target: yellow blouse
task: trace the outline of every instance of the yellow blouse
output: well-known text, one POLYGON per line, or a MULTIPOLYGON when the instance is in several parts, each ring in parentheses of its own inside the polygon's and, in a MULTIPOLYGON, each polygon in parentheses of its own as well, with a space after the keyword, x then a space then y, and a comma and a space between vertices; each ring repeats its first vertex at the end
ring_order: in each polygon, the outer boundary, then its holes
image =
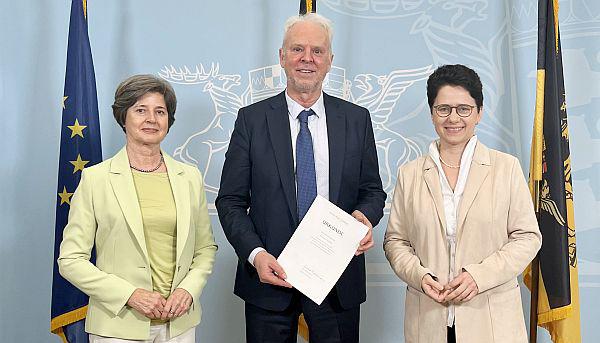
MULTIPOLYGON (((132 170, 134 182, 142 215, 145 239, 150 262, 153 290, 159 293, 166 299, 170 296, 175 269, 176 257, 176 209, 171 187, 167 173, 145 173, 132 170)), ((162 322, 153 320, 152 324, 162 322)))

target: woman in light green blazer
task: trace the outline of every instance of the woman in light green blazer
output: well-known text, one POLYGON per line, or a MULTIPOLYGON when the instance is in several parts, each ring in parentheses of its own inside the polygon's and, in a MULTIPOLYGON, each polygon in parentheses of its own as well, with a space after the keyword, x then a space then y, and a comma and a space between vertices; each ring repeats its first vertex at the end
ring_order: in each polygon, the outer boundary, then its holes
POLYGON ((136 75, 122 82, 116 90, 113 111, 116 120, 125 132, 127 144, 116 155, 99 164, 83 170, 80 183, 73 197, 58 260, 60 274, 90 297, 86 321, 86 330, 90 335, 90 342, 124 342, 146 340, 154 342, 194 342, 195 326, 199 324, 201 316, 200 294, 212 269, 217 248, 210 225, 202 177, 198 169, 175 160, 161 150, 159 146, 175 120, 176 98, 172 87, 165 81, 151 75, 136 75), (96 263, 90 262, 91 250, 95 247, 96 263))

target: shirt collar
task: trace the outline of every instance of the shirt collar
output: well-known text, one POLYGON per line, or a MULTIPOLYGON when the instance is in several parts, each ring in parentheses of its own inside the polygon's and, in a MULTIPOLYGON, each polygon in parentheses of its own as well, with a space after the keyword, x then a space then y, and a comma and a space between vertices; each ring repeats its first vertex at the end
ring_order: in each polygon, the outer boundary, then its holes
POLYGON ((309 108, 305 108, 289 96, 286 89, 285 95, 288 109, 288 113, 293 119, 297 119, 298 115, 305 110, 312 109, 315 114, 318 118, 325 118, 325 112, 323 92, 321 92, 320 96, 314 104, 309 108))
MULTIPOLYGON (((467 165, 470 165, 473 159, 475 149, 477 142, 477 137, 475 134, 468 142, 465 148, 461 157, 460 167, 463 168, 467 165)), ((429 154, 432 159, 439 169, 441 170, 441 165, 439 159, 439 150, 438 148, 439 140, 434 140, 429 147, 429 154)))

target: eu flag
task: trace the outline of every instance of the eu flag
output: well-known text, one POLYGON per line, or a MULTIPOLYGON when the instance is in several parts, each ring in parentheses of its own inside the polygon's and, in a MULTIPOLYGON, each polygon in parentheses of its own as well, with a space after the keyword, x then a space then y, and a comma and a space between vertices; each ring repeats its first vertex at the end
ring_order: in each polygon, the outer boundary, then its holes
POLYGON ((84 331, 83 320, 86 315, 88 297, 59 275, 56 261, 63 235, 63 229, 67 223, 71 197, 78 185, 83 169, 102 161, 98 108, 95 77, 88 33, 86 0, 72 0, 70 19, 64 92, 62 100, 62 117, 56 210, 53 279, 51 313, 51 331, 61 337, 64 342, 74 343, 87 342, 88 338, 84 331))

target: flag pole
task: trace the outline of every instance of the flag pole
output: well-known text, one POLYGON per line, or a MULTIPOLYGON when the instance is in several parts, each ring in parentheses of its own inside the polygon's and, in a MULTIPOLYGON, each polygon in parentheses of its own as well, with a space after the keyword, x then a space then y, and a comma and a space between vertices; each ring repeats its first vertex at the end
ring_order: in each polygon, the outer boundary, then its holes
MULTIPOLYGON (((538 312, 539 290, 540 260, 540 252, 538 251, 531 263, 531 285, 530 289, 531 293, 530 304, 530 326, 529 343, 537 343, 538 312)), ((534 199, 533 199, 536 218, 538 223, 540 223, 540 210, 539 206, 540 202, 539 196, 540 192, 540 181, 534 180, 532 184, 533 188, 534 199)))
POLYGON ((538 307, 539 281, 539 251, 531 263, 531 272, 532 276, 531 281, 532 286, 531 288, 530 311, 530 336, 529 343, 537 343, 537 334, 538 318, 537 311, 538 307))
MULTIPOLYGON (((305 15, 308 13, 316 13, 316 0, 300 0, 299 13, 300 16, 305 15)), ((305 340, 309 343, 309 329, 303 314, 302 312, 299 317, 298 326, 298 334, 305 340)))

